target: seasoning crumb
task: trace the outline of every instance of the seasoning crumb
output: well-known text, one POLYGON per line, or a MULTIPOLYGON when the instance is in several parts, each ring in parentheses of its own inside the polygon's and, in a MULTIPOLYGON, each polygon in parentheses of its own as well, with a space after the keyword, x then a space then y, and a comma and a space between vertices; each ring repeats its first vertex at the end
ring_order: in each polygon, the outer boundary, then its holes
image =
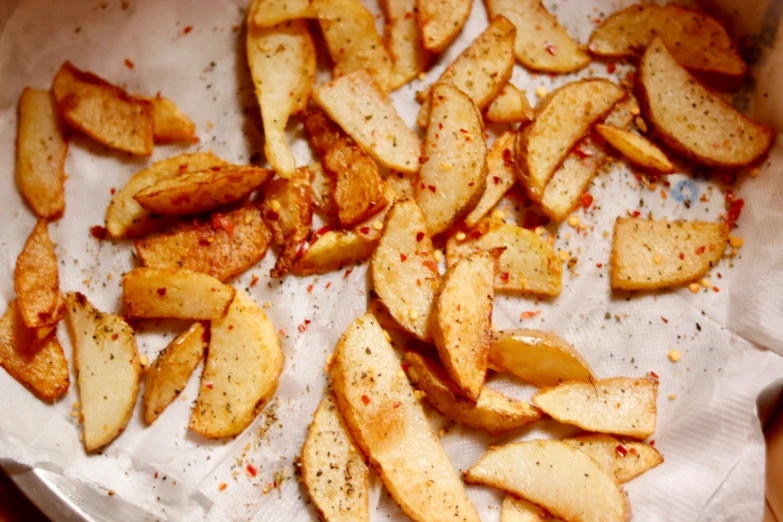
POLYGON ((660 254, 656 254, 653 259, 654 263, 658 265, 659 265, 662 263, 663 259, 661 255, 660 254))
POLYGON ((409 318, 412 320, 416 320, 418 317, 418 312, 414 309, 410 309, 408 313, 409 318))
POLYGON ((681 354, 679 350, 673 349, 668 352, 668 358, 673 362, 679 362, 681 359, 681 354))
POLYGON ((700 285, 697 283, 693 282, 688 285, 688 289, 693 293, 698 293, 700 289, 700 285))
POLYGON ((546 230, 545 228, 541 226, 537 226, 535 229, 535 233, 539 236, 543 236, 546 230))
POLYGON ((574 228, 578 227, 580 223, 580 217, 576 215, 571 215, 567 220, 568 225, 574 228))
POLYGON ((542 86, 538 86, 535 91, 536 95, 540 98, 543 98, 547 96, 548 92, 546 88, 542 86))
POLYGON ((744 244, 744 239, 741 237, 734 236, 730 236, 729 241, 730 244, 732 248, 739 248, 743 246, 744 244))
POLYGON ((558 253, 558 258, 562 261, 566 261, 570 256, 568 252, 564 250, 560 249, 558 253))
POLYGON ((383 229, 383 223, 379 220, 377 220, 373 222, 372 226, 374 229, 379 231, 383 229))
POLYGON ((671 400, 675 400, 677 397, 677 395, 673 393, 671 394, 669 394, 668 399, 671 400))
POLYGON ((443 259, 443 254, 442 250, 438 249, 436 249, 433 254, 436 261, 439 262, 443 259))
POLYGON ((710 288, 713 286, 711 282, 707 279, 701 279, 699 282, 701 285, 702 286, 706 288, 710 288))
POLYGON ((466 238, 466 234, 463 232, 458 232, 456 235, 456 239, 459 241, 464 241, 466 238))
POLYGON ((499 220, 503 220, 505 217, 505 212, 499 209, 495 209, 492 213, 492 217, 499 220))

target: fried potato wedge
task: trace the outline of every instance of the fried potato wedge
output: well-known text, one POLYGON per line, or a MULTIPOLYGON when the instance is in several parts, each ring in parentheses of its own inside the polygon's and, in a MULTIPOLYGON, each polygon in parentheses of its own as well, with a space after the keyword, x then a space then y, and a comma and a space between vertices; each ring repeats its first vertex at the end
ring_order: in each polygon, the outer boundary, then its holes
POLYGON ((19 98, 16 149, 16 180, 21 194, 38 217, 44 219, 58 219, 63 215, 65 206, 64 193, 64 165, 68 147, 68 136, 64 121, 60 115, 51 92, 26 87, 19 98))
POLYGON ((637 88, 646 120, 653 126, 656 136, 669 146, 692 160, 706 165, 729 167, 745 166, 756 161, 767 153, 776 137, 774 131, 749 119, 735 109, 731 105, 699 83, 672 55, 660 37, 656 37, 642 56, 638 75, 637 88))
POLYGON ((567 342, 553 333, 529 329, 502 330, 494 334, 489 354, 489 367, 493 370, 512 374, 538 387, 547 387, 570 381, 589 382, 593 377, 593 372, 582 356, 567 342))
POLYGON ((623 377, 595 380, 588 382, 568 382, 540 390, 531 400, 545 413, 561 422, 578 426, 584 430, 600 433, 608 433, 640 439, 650 436, 655 430, 657 412, 656 405, 658 383, 655 379, 643 378, 638 379, 623 377))
MULTIPOLYGON (((515 28, 506 18, 500 16, 493 19, 491 23, 446 69, 436 83, 449 83, 467 95, 475 104, 479 111, 483 110, 498 94, 511 78, 514 62, 513 47, 515 28)), ((422 128, 429 126, 432 99, 430 95, 433 87, 428 88, 416 94, 422 105, 417 117, 417 124, 422 128)))
POLYGON ((85 134, 108 147, 138 155, 148 156, 152 154, 154 143, 154 107, 151 101, 141 98, 132 96, 122 89, 91 73, 82 71, 66 61, 58 71, 54 79, 52 88, 59 111, 68 126, 85 134))
POLYGON ((663 151, 650 141, 643 137, 627 130, 604 124, 596 124, 595 129, 610 145, 621 153, 631 163, 650 170, 666 174, 674 172, 674 166, 663 151))
POLYGON ((171 100, 158 95, 147 99, 154 105, 154 121, 153 134, 155 143, 192 142, 195 138, 196 127, 192 120, 171 100))
POLYGON ((236 202, 246 197, 274 175, 273 170, 250 166, 217 166, 194 172, 181 174, 158 181, 152 185, 141 190, 134 195, 134 199, 148 212, 163 215, 186 215, 206 212, 221 206, 236 202))
POLYGON ((685 222, 656 221, 638 218, 618 218, 615 224, 611 258, 611 274, 612 288, 620 290, 638 290, 663 288, 680 285, 700 277, 717 264, 724 252, 728 238, 728 228, 726 224, 697 221, 685 222))
POLYGON ((513 186, 517 179, 513 153, 514 131, 506 131, 494 142, 487 155, 487 166, 486 187, 478 203, 465 218, 465 222, 468 227, 473 227, 496 206, 509 189, 513 186))
POLYGON ((380 164, 394 170, 409 173, 417 172, 420 166, 421 144, 418 138, 406 125, 384 92, 366 71, 357 71, 322 85, 314 90, 313 99, 328 115, 334 121, 380 164))
POLYGON ((404 373, 400 370, 401 362, 373 315, 365 314, 350 325, 337 344, 329 371, 332 385, 339 409, 354 439, 379 474, 388 490, 406 514, 416 522, 437 521, 479 522, 479 518, 468 498, 461 480, 435 435, 404 373))
POLYGON ((96 310, 82 293, 69 293, 66 297, 69 321, 73 337, 74 353, 83 422, 83 442, 87 451, 96 450, 108 444, 123 432, 132 414, 137 398, 142 371, 140 359, 133 330, 121 317, 96 310))
POLYGON ((209 348, 198 396, 189 424, 189 429, 208 438, 218 438, 238 435, 255 419, 275 393, 284 363, 284 354, 276 329, 262 309, 244 291, 239 290, 225 317, 211 321, 209 348))
POLYGON ((525 93, 512 84, 508 82, 490 103, 484 113, 485 119, 490 122, 526 125, 534 119, 535 114, 528 101, 525 93))
POLYGON ((409 377, 417 388, 426 394, 424 398, 428 404, 442 415, 458 423, 496 435, 515 429, 540 419, 542 415, 540 411, 526 402, 520 401, 487 387, 483 387, 477 402, 466 399, 441 364, 434 359, 411 350, 406 350, 404 360, 408 366, 407 371, 409 377))
POLYGON ((317 156, 321 158, 341 139, 346 135, 338 125, 332 121, 326 113, 320 110, 314 109, 305 112, 302 117, 305 131, 312 149, 317 156))
POLYGON ((745 75, 747 67, 723 25, 718 21, 701 11, 675 4, 661 5, 644 3, 632 5, 611 15, 592 33, 588 46, 589 51, 594 55, 611 58, 636 56, 641 55, 656 35, 660 35, 678 63, 690 70, 723 74, 740 77, 745 75))
POLYGON ((13 299, 0 322, 0 365, 16 380, 44 400, 54 400, 67 392, 70 382, 67 359, 58 340, 52 329, 41 339, 36 338, 35 331, 25 326, 17 301, 13 299))
POLYGON ((206 339, 207 331, 201 323, 195 323, 182 333, 161 351, 154 363, 147 369, 144 394, 145 410, 145 422, 150 426, 170 403, 174 401, 185 387, 192 373, 202 360, 207 346, 206 339))
POLYGON ((630 504, 622 489, 610 474, 605 471, 590 457, 565 442, 552 440, 534 440, 510 444, 491 450, 466 472, 465 481, 470 484, 483 484, 498 488, 523 498, 544 508, 552 514, 570 522, 629 522, 631 518, 630 504))
POLYGON ((291 20, 272 27, 256 28, 249 25, 247 32, 246 45, 247 58, 257 98, 261 111, 265 142, 264 147, 265 155, 271 166, 281 177, 290 178, 296 169, 296 161, 288 145, 285 133, 286 126, 289 118, 292 114, 306 107, 315 82, 316 68, 316 55, 314 43, 304 20, 291 20))
POLYGON ((235 289, 208 275, 187 270, 176 270, 141 267, 132 270, 123 276, 123 297, 127 317, 144 319, 155 318, 168 318, 202 320, 218 319, 225 316, 235 296, 235 289))
POLYGON ((379 3, 385 14, 385 44, 392 61, 392 68, 389 80, 389 90, 394 90, 406 84, 415 78, 429 66, 433 55, 423 47, 422 39, 418 23, 417 0, 383 0, 379 3))
POLYGON ((567 156, 569 151, 585 136, 592 125, 610 112, 615 104, 627 96, 626 91, 609 81, 602 79, 591 79, 568 83, 552 93, 541 108, 537 111, 536 119, 528 126, 517 134, 515 149, 516 159, 520 180, 532 200, 540 201, 545 187, 557 168, 567 156))
POLYGON ((562 519, 553 516, 546 510, 526 500, 508 494, 504 499, 501 509, 501 522, 563 522, 562 519))
POLYGON ((663 456, 654 448, 650 445, 636 442, 622 442, 618 439, 609 435, 601 434, 588 434, 563 440, 592 457, 600 466, 613 475, 618 482, 624 483, 653 468, 663 462, 663 456))
POLYGON ((377 246, 379 237, 377 235, 363 234, 355 230, 329 230, 317 238, 314 242, 310 243, 306 252, 294 262, 291 271, 296 275, 302 276, 316 274, 321 274, 338 270, 348 265, 362 261, 370 257, 377 246))
POLYGON ((174 157, 156 162, 151 166, 135 174, 128 182, 113 198, 107 210, 106 219, 107 230, 112 237, 117 238, 139 237, 147 234, 171 221, 153 216, 134 199, 136 193, 162 180, 174 177, 178 175, 201 171, 214 167, 227 165, 227 163, 210 152, 204 153, 198 152, 181 154, 174 157))
POLYGON ((424 215, 430 235, 434 236, 448 229, 459 219, 471 211, 479 201, 486 187, 487 167, 487 148, 480 114, 468 96, 452 85, 446 84, 436 84, 432 91, 433 106, 424 144, 424 158, 419 175, 419 181, 416 185, 416 200, 424 215))
POLYGON ((328 394, 321 402, 315 413, 301 452, 301 472, 302 480, 322 520, 326 521, 365 522, 369 520, 369 469, 364 456, 355 445, 338 409, 333 394, 328 394))
POLYGON ((17 294, 17 302, 20 313, 26 326, 33 329, 56 324, 62 317, 63 312, 59 287, 59 277, 55 247, 48 234, 47 221, 39 220, 27 240, 23 249, 17 259, 14 275, 14 287, 17 294))
POLYGON ((208 222, 198 218, 179 228, 167 233, 149 237, 136 241, 135 248, 142 265, 147 267, 165 269, 183 269, 207 274, 221 281, 244 272, 263 258, 271 241, 271 232, 263 219, 259 208, 252 204, 247 204, 241 208, 223 213, 214 213, 208 222))
POLYGON ((387 215, 382 236, 372 257, 371 272, 374 291, 396 321, 409 333, 422 340, 430 340, 430 317, 436 294, 440 285, 440 276, 431 239, 427 232, 426 222, 420 208, 411 198, 395 202, 387 215))
POLYGON ((423 48, 436 54, 442 54, 460 33, 470 14, 472 4, 472 0, 417 0, 417 20, 421 36, 423 48))
POLYGON ((248 25, 257 28, 262 28, 274 26, 284 22, 299 19, 317 18, 322 17, 329 16, 329 11, 321 8, 322 0, 254 0, 248 10, 248 25))
POLYGON ((313 206, 325 214, 328 222, 336 222, 335 216, 337 212, 332 194, 333 192, 332 179, 326 175, 320 162, 315 162, 307 166, 313 198, 313 206))
POLYGON ((590 57, 584 48, 575 42, 554 16, 546 10, 541 0, 485 0, 488 13, 491 18, 501 15, 507 18, 516 28, 516 36, 514 50, 517 59, 530 70, 562 74, 576 71, 588 65, 590 57))
POLYGON ((551 296, 558 296, 562 288, 562 263, 556 255, 552 246, 547 241, 530 230, 489 218, 484 218, 474 229, 466 229, 459 227, 452 231, 446 243, 446 257, 448 266, 452 266, 460 259, 474 252, 506 247, 505 251, 500 255, 498 271, 495 276, 494 289, 500 291, 551 296))

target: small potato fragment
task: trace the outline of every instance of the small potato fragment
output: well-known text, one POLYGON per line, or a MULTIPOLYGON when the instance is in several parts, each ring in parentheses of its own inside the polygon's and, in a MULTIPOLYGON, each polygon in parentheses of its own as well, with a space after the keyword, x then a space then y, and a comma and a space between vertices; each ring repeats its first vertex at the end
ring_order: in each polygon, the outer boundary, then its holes
POLYGON ((248 9, 248 27, 261 28, 274 26, 288 21, 305 18, 316 18, 329 15, 320 8, 320 0, 254 0, 248 9))
POLYGON ((158 95, 147 99, 154 105, 154 126, 153 134, 155 143, 192 142, 195 138, 196 127, 192 120, 171 100, 158 95))
POLYGON ((756 161, 766 154, 774 142, 776 132, 747 118, 728 103, 699 83, 672 55, 660 37, 655 37, 641 58, 637 87, 646 119, 653 127, 657 136, 666 144, 687 157, 705 165, 729 167, 746 166, 756 161))
POLYGON ((448 375, 445 368, 435 360, 412 350, 406 350, 404 360, 408 367, 408 375, 416 387, 424 393, 426 402, 444 416, 461 424, 496 435, 512 430, 541 419, 542 415, 538 409, 523 401, 519 401, 487 387, 483 387, 477 402, 466 399, 448 375))
POLYGON ((620 290, 638 290, 663 288, 680 285, 700 277, 717 264, 724 252, 728 238, 728 228, 727 224, 697 221, 687 222, 658 221, 638 218, 616 218, 611 257, 611 272, 612 288, 620 290))
POLYGON ((417 76, 429 66, 432 56, 423 46, 418 24, 417 0, 382 0, 380 3, 385 15, 385 44, 392 61, 392 68, 389 81, 389 90, 394 90, 406 84, 417 76))
POLYGON ((563 522, 562 519, 553 516, 544 509, 526 500, 510 495, 506 495, 503 502, 501 510, 501 522, 563 522))
POLYGON ((401 368, 401 361, 372 314, 365 314, 349 326, 337 344, 329 371, 331 383, 340 411, 356 443, 379 474, 389 492, 407 515, 417 522, 441 521, 478 522, 479 518, 467 495, 461 480, 433 431, 421 406, 414 396, 414 391, 401 368))
POLYGON ((332 181, 326 174, 320 162, 316 162, 307 166, 309 173, 309 178, 313 196, 313 206, 324 213, 329 221, 333 221, 337 213, 332 192, 333 192, 332 181))
POLYGON ((326 154, 345 134, 339 126, 335 123, 321 110, 308 110, 302 116, 304 127, 310 144, 314 152, 318 157, 323 158, 326 154))
POLYGON ((425 217, 429 234, 434 236, 448 229, 460 218, 472 210, 480 200, 486 186, 487 168, 487 148, 480 114, 468 96, 452 85, 446 84, 436 84, 431 93, 433 103, 430 122, 424 144, 424 159, 416 186, 416 200, 425 217))
POLYGON ((674 172, 674 166, 662 150, 645 138, 626 130, 609 125, 597 124, 595 129, 611 146, 619 151, 627 160, 641 167, 665 174, 674 172))
POLYGON ((487 485, 501 489, 541 506, 554 515, 570 522, 629 522, 631 518, 630 504, 622 489, 610 474, 605 471, 591 458, 565 442, 552 440, 534 440, 510 444, 491 450, 464 475, 466 483, 487 485))
POLYGON ((147 212, 163 215, 186 215, 206 212, 221 206, 236 202, 246 197, 274 175, 273 170, 249 166, 216 166, 205 170, 182 174, 161 180, 135 194, 134 198, 147 212))
POLYGON ((301 472, 302 480, 323 521, 365 522, 369 520, 369 469, 362 454, 355 445, 335 402, 334 396, 330 392, 321 402, 315 413, 301 452, 301 472))
POLYGON ((545 413, 563 423, 575 425, 587 431, 620 435, 640 439, 650 436, 655 430, 657 412, 656 405, 658 381, 648 378, 635 379, 625 377, 609 378, 587 382, 569 382, 542 389, 532 397, 532 402, 545 413))
POLYGON ((82 293, 69 293, 66 298, 69 320, 73 337, 74 352, 84 433, 83 439, 86 451, 96 450, 108 444, 123 432, 133 412, 138 393, 142 370, 133 330, 120 316, 101 312, 93 307, 82 293))
POLYGON ((108 147, 128 152, 136 155, 151 156, 154 144, 154 106, 150 101, 137 97, 91 73, 82 71, 66 61, 57 72, 53 82, 52 89, 61 115, 69 127, 82 132, 108 147))
POLYGON ((51 92, 26 87, 19 98, 16 149, 16 179, 20 192, 37 216, 43 219, 58 219, 63 215, 65 206, 64 195, 64 163, 68 148, 68 137, 67 130, 58 110, 51 92))
POLYGON ((29 328, 34 329, 56 324, 62 317, 63 312, 59 284, 59 275, 54 246, 49 237, 46 220, 39 220, 28 238, 22 251, 17 259, 14 275, 14 287, 17 294, 17 301, 19 310, 25 324, 29 328))
POLYGON ((239 290, 225 317, 211 320, 209 348, 198 397, 189 423, 189 429, 208 438, 228 437, 237 435, 250 425, 275 393, 284 363, 284 355, 276 329, 262 309, 244 291, 239 290))
POLYGON ((123 299, 128 317, 144 319, 157 318, 168 318, 202 320, 217 319, 225 316, 235 296, 235 289, 208 275, 187 270, 174 270, 140 267, 130 271, 123 277, 123 299))
POLYGON ((194 323, 190 328, 181 334, 162 350, 153 364, 147 369, 146 376, 144 399, 145 405, 145 422, 150 426, 165 409, 179 395, 186 385, 191 375, 203 358, 207 345, 205 337, 207 331, 201 323, 194 323))
POLYGON ((388 98, 368 72, 362 70, 351 73, 317 87, 313 93, 313 99, 332 119, 366 151, 382 165, 401 172, 412 173, 417 172, 420 166, 421 144, 418 138, 406 125, 388 98))
POLYGON ((636 442, 622 442, 613 436, 602 434, 590 434, 564 439, 564 442, 568 443, 587 454, 599 463, 605 470, 614 475, 618 482, 623 483, 628 481, 662 463, 664 459, 660 453, 650 445, 636 442))
POLYGON ((487 154, 487 165, 486 188, 476 206, 465 218, 465 222, 468 227, 473 227, 496 206, 509 189, 513 186, 517 179, 513 153, 514 131, 507 131, 497 138, 487 154))
POLYGON ((490 103, 487 108, 484 114, 486 120, 496 123, 519 123, 523 126, 534 120, 535 114, 530 106, 525 93, 512 84, 508 82, 490 103))
POLYGON ((355 229, 346 231, 336 230, 330 230, 321 235, 313 242, 309 246, 305 253, 294 262, 291 271, 296 275, 302 276, 325 273, 338 270, 347 265, 363 261, 371 256, 377 245, 379 237, 375 235, 361 233, 355 229))
POLYGON ((460 33, 470 14, 472 4, 472 0, 417 0, 417 20, 422 40, 422 44, 425 49, 436 54, 442 54, 460 33))

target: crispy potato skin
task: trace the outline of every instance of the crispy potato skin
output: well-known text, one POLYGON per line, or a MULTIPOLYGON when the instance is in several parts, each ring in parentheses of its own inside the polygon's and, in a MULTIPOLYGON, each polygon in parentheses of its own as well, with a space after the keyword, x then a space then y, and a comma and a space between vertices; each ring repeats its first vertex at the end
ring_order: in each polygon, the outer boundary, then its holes
POLYGON ((443 53, 460 33, 470 14, 472 4, 471 0, 417 0, 417 19, 422 40, 423 47, 430 52, 437 54, 443 53))
POLYGON ((587 434, 563 440, 587 454, 599 463, 605 470, 614 475, 618 482, 625 483, 663 462, 663 456, 653 447, 647 444, 629 441, 622 441, 614 436, 603 434, 587 434))
POLYGON ((322 158, 345 134, 340 127, 336 124, 321 110, 313 109, 305 112, 303 116, 303 122, 305 130, 311 146, 316 155, 322 158))
POLYGON ((47 224, 46 220, 39 220, 28 238, 22 251, 18 256, 14 274, 14 287, 17 294, 17 300, 19 309, 25 324, 29 328, 39 328, 56 324, 62 318, 63 310, 59 286, 59 274, 54 246, 49 237, 47 224))
POLYGON ((191 142, 195 139, 196 126, 190 119, 172 100, 159 96, 148 98, 154 107, 154 128, 153 133, 155 143, 191 142))

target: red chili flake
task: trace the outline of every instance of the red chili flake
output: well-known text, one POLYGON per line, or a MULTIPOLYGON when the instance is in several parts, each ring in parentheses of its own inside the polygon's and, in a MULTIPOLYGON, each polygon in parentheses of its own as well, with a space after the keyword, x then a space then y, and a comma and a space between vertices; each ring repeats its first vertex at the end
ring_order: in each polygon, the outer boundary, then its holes
POLYGON ((654 371, 650 371, 649 373, 651 377, 657 380, 659 379, 659 376, 654 371))
POLYGON ((475 182, 470 182, 469 185, 471 187, 473 187, 475 184, 475 182))
POLYGON ((163 287, 157 289, 157 294, 160 296, 165 296, 167 291, 165 287, 163 287))
POLYGON ((481 237, 482 235, 482 231, 480 230, 474 230, 470 233, 470 237, 473 239, 477 239, 481 237))
POLYGON ((532 318, 541 313, 541 310, 537 310, 535 311, 525 311, 521 313, 520 318, 523 319, 527 319, 532 318))
POLYGON ((297 259, 305 255, 309 249, 309 243, 305 240, 303 239, 300 243, 296 252, 295 257, 297 259))
POLYGON ((114 333, 112 336, 112 340, 117 340, 119 338, 119 334, 118 333, 114 333))
POLYGON ((219 491, 223 491, 227 488, 227 484, 225 483, 221 483, 218 488, 219 491))
POLYGON ((129 69, 134 69, 135 65, 133 61, 127 58, 124 61, 125 66, 129 69))
POLYGON ((440 121, 438 125, 440 130, 441 129, 443 128, 443 123, 441 122, 440 121))
POLYGON ((401 367, 403 371, 403 372, 407 373, 410 366, 408 363, 401 363, 401 367))
POLYGON ((679 256, 678 256, 680 260, 684 260, 685 256, 684 253, 680 253, 679 256))
POLYGON ((395 409, 399 408, 399 407, 401 404, 401 402, 397 401, 393 404, 393 406, 395 409))
POLYGON ((640 216, 640 211, 636 210, 632 212, 632 217, 634 217, 635 218, 640 216))
POLYGON ((429 259, 422 262, 423 266, 430 269, 431 271, 436 273, 438 272, 438 268, 437 264, 434 260, 430 259, 429 259))
POLYGON ((352 270, 353 269, 348 269, 345 271, 344 278, 344 279, 348 277, 351 274, 352 270))
POLYGON ((328 282, 325 286, 326 289, 330 288, 331 284, 331 282, 328 282))
POLYGON ((662 319, 664 323, 668 323, 668 319, 662 316, 661 315, 661 319, 662 319))
POLYGON ((93 226, 90 230, 91 235, 98 240, 102 241, 106 239, 108 233, 106 228, 102 226, 93 226))
POLYGON ((638 455, 638 453, 636 449, 634 448, 632 448, 628 450, 631 455, 634 456, 638 455))
POLYGON ((234 223, 221 214, 213 214, 211 220, 211 227, 215 230, 223 230, 231 237, 233 236, 235 225, 234 227, 234 223))
POLYGON ((313 283, 312 285, 311 283, 307 288, 307 292, 311 294, 314 287, 313 283))
POLYGON ((158 477, 158 472, 155 472, 154 477, 156 480, 158 477))
POLYGON ((192 26, 188 26, 184 28, 183 33, 185 34, 189 34, 193 29, 193 27, 192 26))
POLYGON ((587 193, 585 193, 580 196, 580 200, 583 207, 586 209, 590 207, 594 200, 594 198, 591 194, 587 193))
POLYGON ((232 324, 228 326, 228 330, 230 331, 234 329, 234 325, 232 324))
POLYGON ((545 45, 545 49, 549 54, 554 56, 555 55, 557 51, 555 46, 551 44, 548 43, 545 45))
POLYGON ((416 236, 416 241, 419 242, 423 240, 425 236, 425 233, 423 232, 418 232, 416 236))
POLYGON ((259 278, 257 275, 253 275, 249 286, 251 287, 255 287, 259 280, 259 278))
POLYGON ((719 287, 715 286, 712 287, 714 292, 716 293, 720 292, 720 291, 719 287))
POLYGON ((304 333, 308 329, 308 325, 306 324, 299 324, 297 328, 300 333, 304 333))
POLYGON ((436 191, 436 187, 432 185, 428 185, 428 187, 427 187, 431 192, 435 193, 436 191))
POLYGON ((405 19, 410 19, 412 17, 412 13, 410 12, 406 12, 405 17, 405 19))
POLYGON ((405 262, 407 260, 407 256, 405 254, 401 253, 400 254, 400 260, 401 262, 405 262))
POLYGON ((331 228, 330 226, 324 226, 317 230, 313 236, 314 240, 320 237, 325 234, 332 229, 331 228))
POLYGON ((365 394, 363 395, 362 395, 361 399, 364 404, 367 405, 371 402, 371 399, 365 394))
POLYGON ((635 74, 633 71, 629 71, 626 75, 626 77, 627 81, 633 83, 635 80, 635 74))
POLYGON ((468 132, 468 130, 463 128, 461 128, 458 130, 462 133, 467 134, 468 132))
POLYGON ((498 176, 493 176, 493 180, 495 185, 499 184, 501 180, 502 179, 498 176))
POLYGON ((596 263, 596 267, 598 268, 602 268, 603 264, 601 263, 596 263))
POLYGON ((613 74, 616 70, 616 64, 613 62, 609 62, 607 65, 607 71, 609 74, 613 74))
POLYGON ((618 444, 615 449, 615 450, 620 456, 624 457, 627 455, 628 451, 625 447, 620 444, 618 444))
POLYGON ((110 194, 113 195, 117 194, 116 193, 116 188, 112 187, 110 190, 110 194))
POLYGON ((246 468, 246 472, 252 477, 256 477, 257 473, 257 468, 251 464, 247 464, 246 468))
POLYGON ((655 440, 653 439, 654 440, 650 440, 649 445, 654 447, 655 445, 655 440))
POLYGON ((214 384, 211 382, 207 382, 206 384, 205 382, 205 387, 209 389, 213 389, 214 388, 214 384))
POLYGON ((582 147, 576 147, 574 150, 575 154, 581 159, 592 157, 595 154, 591 151, 586 151, 582 149, 580 148, 582 147))
POLYGON ((706 248, 706 246, 699 246, 695 251, 696 254, 699 255, 703 254, 705 252, 706 248))
POLYGON ((503 160, 505 165, 508 166, 512 165, 514 162, 512 150, 507 148, 503 150, 503 155, 502 153, 503 160))
POLYGON ((502 281, 507 282, 509 278, 509 272, 503 272, 499 274, 502 281))
POLYGON ((272 210, 267 210, 265 216, 267 220, 275 221, 279 219, 279 214, 276 212, 272 210))
POLYGON ((739 218, 741 214, 742 210, 744 206, 744 199, 729 200, 727 196, 727 201, 730 201, 728 206, 728 210, 727 215, 725 221, 730 226, 734 226, 739 218))
POLYGON ((368 226, 365 226, 360 228, 360 232, 363 234, 368 234, 370 229, 368 226))

